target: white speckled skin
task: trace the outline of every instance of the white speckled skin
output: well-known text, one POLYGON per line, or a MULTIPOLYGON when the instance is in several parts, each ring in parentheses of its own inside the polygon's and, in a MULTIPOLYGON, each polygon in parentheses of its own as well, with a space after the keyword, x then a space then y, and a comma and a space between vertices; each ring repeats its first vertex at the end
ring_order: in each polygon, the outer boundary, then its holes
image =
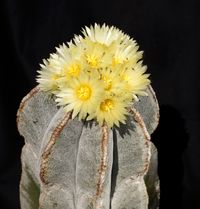
POLYGON ((141 97, 139 102, 135 103, 127 120, 127 124, 111 130, 109 130, 105 124, 102 128, 94 122, 87 123, 76 119, 72 120, 69 113, 65 113, 62 109, 57 107, 53 97, 47 93, 41 92, 36 86, 23 100, 18 111, 17 119, 19 132, 25 138, 25 144, 22 151, 22 173, 20 187, 20 193, 21 209, 111 209, 157 209, 159 204, 159 180, 157 174, 157 154, 156 149, 150 141, 150 134, 154 131, 158 123, 159 111, 155 95, 151 87, 148 88, 149 97, 141 97))

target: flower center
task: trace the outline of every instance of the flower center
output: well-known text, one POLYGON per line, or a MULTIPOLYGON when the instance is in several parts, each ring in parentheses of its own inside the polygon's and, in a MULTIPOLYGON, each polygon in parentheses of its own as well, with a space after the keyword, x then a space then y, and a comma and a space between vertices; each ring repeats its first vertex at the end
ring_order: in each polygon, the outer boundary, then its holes
POLYGON ((105 76, 102 76, 102 80, 103 80, 105 85, 104 89, 106 90, 110 90, 112 86, 112 81, 109 77, 105 76))
POLYGON ((87 63, 92 67, 95 68, 97 68, 98 62, 98 58, 94 55, 87 55, 86 58, 87 63))
POLYGON ((72 64, 68 69, 68 73, 70 76, 74 76, 77 77, 80 73, 80 66, 76 64, 72 64))
POLYGON ((105 112, 107 112, 113 109, 114 108, 114 104, 112 100, 108 99, 104 100, 102 103, 101 101, 100 108, 101 110, 105 112))
POLYGON ((77 90, 77 96, 80 100, 84 101, 88 100, 91 96, 91 94, 92 92, 90 87, 86 85, 81 85, 77 90))
POLYGON ((128 82, 130 79, 131 78, 127 75, 123 75, 122 78, 124 81, 128 82))
POLYGON ((123 60, 118 57, 114 57, 112 60, 112 67, 116 67, 116 65, 121 64, 123 64, 123 60))

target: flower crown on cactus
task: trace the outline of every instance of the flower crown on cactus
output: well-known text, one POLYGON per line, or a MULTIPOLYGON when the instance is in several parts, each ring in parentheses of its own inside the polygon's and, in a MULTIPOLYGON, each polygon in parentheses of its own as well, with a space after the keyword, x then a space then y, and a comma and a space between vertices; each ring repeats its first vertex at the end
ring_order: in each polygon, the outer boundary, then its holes
POLYGON ((101 126, 105 121, 110 128, 114 125, 119 126, 119 123, 125 123, 129 108, 133 101, 137 101, 137 95, 145 96, 147 87, 150 83, 149 74, 145 74, 147 67, 142 64, 142 51, 138 51, 139 47, 135 41, 118 29, 114 27, 110 27, 104 24, 102 26, 95 24, 94 26, 86 27, 82 30, 82 35, 76 36, 71 41, 56 48, 56 53, 50 54, 50 57, 41 64, 41 68, 38 73, 37 81, 41 90, 49 92, 55 95, 57 104, 64 107, 67 112, 72 111, 72 118, 78 116, 79 120, 84 119, 89 120, 96 119, 101 126))

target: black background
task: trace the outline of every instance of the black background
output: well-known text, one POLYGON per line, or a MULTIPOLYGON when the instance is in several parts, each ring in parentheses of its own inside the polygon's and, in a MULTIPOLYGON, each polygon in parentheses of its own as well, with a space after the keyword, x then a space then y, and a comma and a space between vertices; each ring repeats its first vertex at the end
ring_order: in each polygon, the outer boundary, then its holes
POLYGON ((35 76, 42 59, 48 57, 49 53, 55 51, 55 46, 72 38, 74 33, 78 34, 83 26, 97 23, 106 23, 118 27, 136 39, 144 53, 144 63, 148 65, 148 71, 151 75, 152 85, 156 92, 160 104, 161 114, 160 123, 152 138, 158 149, 159 155, 159 172, 161 183, 161 194, 160 209, 168 208, 185 209, 200 209, 200 142, 199 131, 200 127, 199 100, 199 77, 200 73, 199 50, 199 29, 200 29, 198 0, 131 0, 91 1, 41 0, 29 0, 25 1, 13 0, 3 0, 1 8, 3 16, 0 30, 2 35, 0 48, 3 58, 1 55, 0 94, 0 199, 1 209, 19 209, 19 194, 18 187, 21 173, 20 156, 23 140, 19 135, 16 128, 15 116, 21 99, 36 85, 35 76))

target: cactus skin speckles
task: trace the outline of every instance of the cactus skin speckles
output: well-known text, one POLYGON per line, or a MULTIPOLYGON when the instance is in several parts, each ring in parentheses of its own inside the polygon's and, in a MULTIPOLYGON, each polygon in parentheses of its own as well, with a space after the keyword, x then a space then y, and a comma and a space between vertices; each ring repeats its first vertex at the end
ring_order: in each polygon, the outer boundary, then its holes
POLYGON ((150 140, 150 135, 155 129, 158 123, 159 117, 159 111, 158 104, 153 89, 149 86, 147 92, 149 97, 139 97, 139 101, 133 104, 125 125, 121 124, 120 128, 116 127, 109 129, 106 124, 100 126, 95 122, 90 122, 78 121, 75 117, 72 121, 70 113, 66 113, 62 108, 58 108, 53 97, 47 93, 40 91, 37 86, 23 99, 17 114, 17 118, 18 130, 25 140, 25 144, 22 150, 22 173, 20 185, 20 195, 21 209, 111 209, 158 209, 159 201, 159 180, 157 174, 157 152, 155 147, 150 140))

